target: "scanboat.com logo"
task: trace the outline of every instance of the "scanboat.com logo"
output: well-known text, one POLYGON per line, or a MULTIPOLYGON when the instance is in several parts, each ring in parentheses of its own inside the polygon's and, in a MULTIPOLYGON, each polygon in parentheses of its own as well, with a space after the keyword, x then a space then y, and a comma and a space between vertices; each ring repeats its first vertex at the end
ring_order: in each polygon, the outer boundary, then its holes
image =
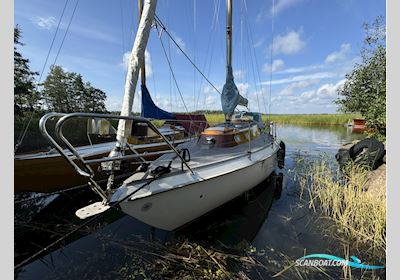
POLYGON ((339 257, 327 254, 310 254, 296 260, 296 266, 347 266, 355 268, 366 269, 381 269, 385 267, 383 266, 369 265, 361 263, 361 260, 354 256, 350 256, 352 261, 347 260, 339 257))

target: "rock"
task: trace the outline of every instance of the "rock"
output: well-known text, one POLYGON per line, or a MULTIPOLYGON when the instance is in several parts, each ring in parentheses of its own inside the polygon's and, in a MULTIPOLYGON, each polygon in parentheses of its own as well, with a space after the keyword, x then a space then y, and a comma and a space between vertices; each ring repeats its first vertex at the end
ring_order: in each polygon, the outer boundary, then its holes
POLYGON ((367 182, 365 186, 366 191, 370 192, 372 194, 379 196, 385 196, 386 194, 386 164, 382 164, 380 167, 375 170, 369 172, 367 182))

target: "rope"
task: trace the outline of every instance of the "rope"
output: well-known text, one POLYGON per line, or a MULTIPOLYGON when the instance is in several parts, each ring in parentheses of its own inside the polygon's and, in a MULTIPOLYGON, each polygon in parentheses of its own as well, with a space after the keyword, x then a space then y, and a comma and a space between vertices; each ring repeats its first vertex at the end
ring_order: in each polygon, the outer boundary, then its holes
MULTIPOLYGON (((58 23, 54 36, 53 36, 51 44, 47 54, 46 57, 39 79, 37 83, 39 85, 41 81, 46 66, 53 46, 57 35, 60 28, 60 25, 66 9, 69 0, 66 0, 59 20, 58 23)), ((14 154, 16 153, 19 147, 22 143, 26 135, 28 129, 33 118, 35 114, 35 110, 34 109, 27 123, 24 122, 23 128, 20 133, 18 139, 17 143, 14 148, 14 154)))
MULTIPOLYGON (((165 26, 156 14, 155 16, 156 28, 158 29, 157 25, 161 25, 162 31, 166 33, 170 39, 188 60, 203 77, 214 89, 216 91, 220 94, 222 94, 216 87, 205 75, 190 58, 186 53, 179 45, 168 31, 165 26)), ((166 52, 160 36, 161 45, 162 44, 165 55, 167 58, 166 52)), ((172 70, 171 65, 169 59, 167 59, 169 65, 172 72, 172 70)), ((182 95, 178 87, 179 86, 177 86, 179 93, 182 99, 182 95)), ((177 83, 174 74, 173 77, 177 85, 177 83)), ((188 111, 186 106, 184 102, 185 108, 188 111)), ((237 111, 239 109, 235 108, 236 112, 237 111)))

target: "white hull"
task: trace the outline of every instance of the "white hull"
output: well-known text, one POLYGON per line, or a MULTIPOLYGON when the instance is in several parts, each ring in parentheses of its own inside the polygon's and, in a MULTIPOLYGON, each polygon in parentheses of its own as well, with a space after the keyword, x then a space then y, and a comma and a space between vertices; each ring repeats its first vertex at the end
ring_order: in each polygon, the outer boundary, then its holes
MULTIPOLYGON (((134 217, 152 226, 166 230, 173 230, 182 226, 231 200, 254 187, 270 176, 276 166, 278 145, 274 144, 253 154, 250 159, 247 155, 244 155, 218 163, 214 163, 194 169, 196 175, 192 175, 187 172, 158 179, 149 185, 148 189, 140 191, 129 199, 120 204, 122 210, 129 215, 134 217)), ((138 188, 136 187, 127 185, 125 188, 125 196, 138 188)))

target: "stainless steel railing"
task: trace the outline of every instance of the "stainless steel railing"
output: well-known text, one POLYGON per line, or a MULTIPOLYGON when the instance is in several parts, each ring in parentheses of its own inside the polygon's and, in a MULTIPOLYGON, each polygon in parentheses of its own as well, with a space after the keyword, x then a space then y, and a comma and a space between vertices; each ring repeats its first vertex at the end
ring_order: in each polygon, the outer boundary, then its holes
MULTIPOLYGON (((132 116, 122 116, 109 114, 87 113, 69 113, 71 114, 51 112, 43 116, 39 122, 39 128, 44 137, 47 138, 54 147, 59 153, 74 169, 79 175, 83 176, 87 179, 92 190, 102 197, 103 201, 107 201, 107 195, 97 183, 94 179, 95 173, 89 164, 123 160, 133 160, 137 159, 142 160, 144 156, 152 156, 170 153, 175 154, 174 159, 179 158, 182 164, 182 170, 184 165, 192 173, 194 172, 180 152, 167 137, 161 133, 151 120, 140 117, 132 116), (141 152, 136 151, 134 145, 128 145, 127 149, 133 152, 132 154, 117 156, 110 156, 97 159, 85 159, 76 149, 65 136, 63 130, 65 124, 68 120, 77 118, 95 118, 121 120, 122 119, 139 123, 144 123, 163 140, 159 143, 164 143, 170 148, 163 151, 151 152, 141 152), (48 120, 54 118, 60 118, 55 125, 55 134, 56 138, 50 135, 46 126, 48 120), (65 149, 60 145, 65 145, 67 149, 65 149)), ((190 129, 192 125, 194 121, 190 120, 190 129)), ((184 122, 189 120, 180 120, 177 122, 184 122)), ((205 122, 203 121, 196 121, 198 122, 205 122)))

